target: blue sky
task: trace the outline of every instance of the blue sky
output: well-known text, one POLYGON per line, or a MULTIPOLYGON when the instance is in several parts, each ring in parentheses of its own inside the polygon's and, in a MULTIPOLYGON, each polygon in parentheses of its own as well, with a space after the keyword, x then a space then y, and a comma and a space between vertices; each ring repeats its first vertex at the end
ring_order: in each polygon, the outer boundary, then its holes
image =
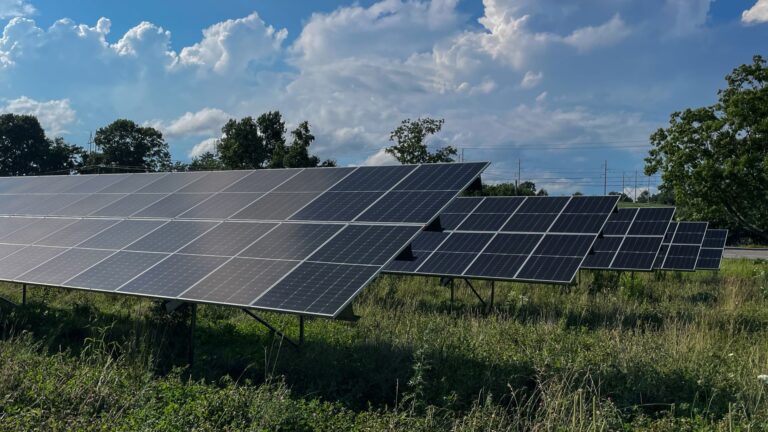
POLYGON ((465 159, 494 162, 484 178, 495 182, 515 179, 520 159, 523 180, 532 180, 552 193, 602 193, 602 162, 608 160, 610 190, 619 190, 626 173, 625 186, 633 192, 635 171, 639 169, 638 191, 658 181, 641 177, 650 132, 665 125, 671 111, 713 103, 726 73, 764 51, 768 33, 768 0, 475 0, 289 1, 248 0, 206 1, 0 0, 0 112, 36 113, 50 135, 61 135, 70 141, 85 146, 90 132, 122 116, 163 130, 175 159, 184 160, 211 147, 225 120, 279 109, 291 126, 308 119, 317 137, 314 152, 348 165, 392 163, 380 149, 388 145, 388 133, 402 118, 425 116, 446 118, 445 128, 431 143, 435 145, 453 144, 463 150, 465 159))

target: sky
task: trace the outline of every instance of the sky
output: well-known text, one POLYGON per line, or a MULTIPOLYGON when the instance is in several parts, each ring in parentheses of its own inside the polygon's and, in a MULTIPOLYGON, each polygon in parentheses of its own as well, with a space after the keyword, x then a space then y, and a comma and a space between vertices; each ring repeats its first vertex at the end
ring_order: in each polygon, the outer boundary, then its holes
POLYGON ((764 51, 768 37, 768 0, 385 0, 379 1, 151 0, 0 0, 0 111, 37 115, 49 136, 59 136, 86 147, 91 133, 121 117, 161 129, 170 145, 173 159, 186 161, 212 147, 225 121, 279 109, 290 128, 307 119, 317 139, 312 148, 319 157, 336 159, 340 165, 385 164, 394 162, 383 150, 389 144, 389 132, 405 118, 445 118, 444 130, 430 140, 430 146, 454 145, 467 161, 491 161, 483 179, 492 182, 514 181, 519 175, 554 194, 597 193, 624 188, 630 195, 658 185, 659 177, 644 177, 642 171, 651 132, 666 125, 672 111, 713 104, 728 72, 764 51))

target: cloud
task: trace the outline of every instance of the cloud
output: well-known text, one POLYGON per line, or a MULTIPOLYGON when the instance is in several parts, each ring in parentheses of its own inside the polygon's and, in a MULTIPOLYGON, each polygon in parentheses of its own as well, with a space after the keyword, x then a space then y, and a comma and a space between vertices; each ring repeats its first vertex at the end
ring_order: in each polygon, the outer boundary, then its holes
POLYGON ((750 9, 743 11, 741 19, 742 23, 747 24, 756 24, 768 22, 768 0, 758 0, 750 9))
POLYGON ((532 71, 525 72, 525 74, 521 82, 520 86, 525 89, 530 89, 535 87, 539 85, 543 78, 543 72, 538 72, 536 73, 532 71))
POLYGON ((670 35, 678 37, 693 34, 706 24, 711 4, 713 0, 666 0, 663 11, 671 20, 669 28, 664 31, 670 35))
POLYGON ((30 3, 24 0, 0 0, 0 19, 4 19, 34 14, 36 10, 30 3))
POLYGON ((167 123, 157 120, 149 122, 150 125, 161 130, 166 137, 173 138, 191 136, 211 135, 217 133, 232 116, 220 109, 216 108, 205 108, 195 112, 187 112, 178 118, 167 123))
POLYGON ((204 70, 210 70, 219 74, 226 74, 234 71, 241 72, 246 71, 252 63, 271 61, 281 51, 281 46, 288 34, 286 29, 275 30, 272 26, 267 25, 255 12, 246 17, 217 23, 203 30, 203 40, 191 46, 183 48, 179 55, 179 64, 183 66, 197 66, 204 70))
POLYGON ((609 21, 602 25, 594 27, 592 26, 584 27, 576 30, 562 40, 567 44, 575 47, 581 52, 586 52, 598 47, 614 45, 626 38, 630 34, 630 30, 623 21, 619 14, 615 14, 609 21))
POLYGON ((215 146, 219 138, 209 138, 200 142, 193 147, 188 153, 188 157, 193 158, 198 157, 202 155, 207 152, 215 152, 215 146))
POLYGON ((40 122, 43 128, 49 136, 58 136, 67 132, 66 127, 76 121, 76 111, 71 108, 69 99, 57 100, 39 101, 23 96, 16 99, 6 101, 5 105, 0 107, 0 112, 8 113, 34 115, 40 122))
POLYGON ((374 154, 365 159, 365 160, 361 165, 368 166, 395 165, 399 163, 395 157, 388 153, 383 149, 381 149, 374 154))

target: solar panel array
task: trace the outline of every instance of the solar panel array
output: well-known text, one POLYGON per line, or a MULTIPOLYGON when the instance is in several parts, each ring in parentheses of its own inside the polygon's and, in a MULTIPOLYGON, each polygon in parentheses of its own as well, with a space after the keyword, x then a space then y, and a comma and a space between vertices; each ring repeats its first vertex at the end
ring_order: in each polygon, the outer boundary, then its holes
POLYGON ((654 263, 654 269, 684 271, 695 271, 699 255, 708 226, 708 222, 672 222, 669 226, 661 247, 654 263))
POLYGON ((710 270, 719 270, 728 233, 728 230, 724 229, 707 229, 695 269, 710 270))
POLYGON ((299 169, 13 178, 0 178, 0 280, 263 309, 332 317, 337 316, 365 285, 462 191, 480 175, 487 163, 469 163, 375 167, 299 169))
POLYGON ((622 208, 612 214, 605 226, 602 236, 597 239, 593 248, 593 252, 584 261, 582 268, 601 270, 652 271, 654 262, 663 242, 664 237, 675 211, 673 207, 664 208, 622 208))
POLYGON ((554 283, 571 283, 586 256, 618 202, 618 196, 598 197, 580 197, 470 197, 457 199, 439 216, 443 231, 424 231, 412 243, 410 256, 402 255, 388 265, 384 271, 393 273, 554 283))

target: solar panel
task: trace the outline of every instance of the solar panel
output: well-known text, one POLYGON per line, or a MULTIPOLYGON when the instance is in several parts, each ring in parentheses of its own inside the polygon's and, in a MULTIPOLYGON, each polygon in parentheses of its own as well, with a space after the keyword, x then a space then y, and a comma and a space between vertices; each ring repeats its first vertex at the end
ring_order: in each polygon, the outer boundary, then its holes
POLYGON ((412 257, 403 256, 389 264, 385 272, 555 283, 570 283, 574 277, 618 201, 617 196, 603 197, 470 197, 456 199, 440 216, 441 226, 449 232, 443 236, 424 230, 412 244, 412 257))
POLYGON ((721 263, 724 249, 727 238, 728 230, 724 229, 707 229, 698 260, 696 265, 696 269, 711 270, 719 270, 721 263))
POLYGON ((664 237, 675 211, 674 207, 645 208, 621 208, 609 218, 603 231, 603 236, 597 239, 593 248, 593 253, 587 256, 581 268, 598 270, 637 271, 652 271, 664 237))
POLYGON ((109 175, 8 179, 0 179, 0 215, 7 211, 8 217, 0 217, 0 279, 161 298, 168 298, 334 317, 396 255, 464 189, 477 179, 487 163, 399 166, 109 175), (41 214, 35 218, 17 216, 24 209, 41 214))
POLYGON ((654 263, 654 267, 663 270, 690 271, 695 271, 699 255, 707 229, 708 222, 675 222, 670 224, 669 228, 664 236, 663 245, 654 263))

